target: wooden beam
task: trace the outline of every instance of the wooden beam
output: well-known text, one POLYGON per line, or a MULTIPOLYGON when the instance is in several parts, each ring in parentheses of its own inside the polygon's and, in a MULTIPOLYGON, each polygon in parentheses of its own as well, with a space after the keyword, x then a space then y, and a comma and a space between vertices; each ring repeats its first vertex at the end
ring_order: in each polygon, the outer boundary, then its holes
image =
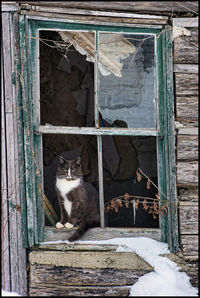
POLYGON ((68 252, 56 251, 31 251, 29 254, 29 261, 31 265, 38 264, 57 266, 65 267, 82 268, 91 268, 95 269, 106 268, 121 269, 134 270, 134 269, 138 270, 142 269, 143 270, 153 270, 153 268, 145 261, 141 258, 134 252, 107 252, 103 251, 99 252, 82 252, 78 251, 76 252, 72 251, 68 252))
MULTIPOLYGON (((181 12, 190 12, 197 15, 198 11, 198 1, 186 2, 180 1, 182 2, 160 1, 147 2, 141 1, 88 1, 90 2, 84 1, 58 1, 54 2, 50 1, 38 1, 36 5, 45 6, 43 7, 49 6, 53 7, 72 8, 81 9, 94 10, 115 11, 149 13, 166 14, 170 16, 176 12, 180 13, 181 12)), ((35 5, 35 1, 20 1, 21 4, 30 5, 35 5)))

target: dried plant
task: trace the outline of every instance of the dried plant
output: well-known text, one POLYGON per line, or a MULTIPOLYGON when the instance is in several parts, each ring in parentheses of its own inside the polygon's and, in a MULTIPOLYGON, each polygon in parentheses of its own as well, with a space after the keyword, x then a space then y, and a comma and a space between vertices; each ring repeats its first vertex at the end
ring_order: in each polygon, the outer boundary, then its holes
POLYGON ((150 190, 151 184, 159 191, 155 194, 155 198, 146 197, 131 195, 127 193, 121 196, 116 197, 111 200, 105 204, 105 210, 108 212, 112 210, 113 210, 118 213, 119 211, 119 207, 123 207, 124 206, 128 209, 131 205, 136 211, 138 208, 139 204, 141 204, 143 208, 148 214, 152 214, 152 215, 155 220, 160 213, 164 216, 168 211, 168 200, 166 196, 162 193, 153 181, 139 168, 138 168, 136 172, 138 182, 145 178, 141 177, 144 176, 147 181, 146 188, 150 190), (162 196, 163 195, 164 199, 161 200, 159 192, 162 196))

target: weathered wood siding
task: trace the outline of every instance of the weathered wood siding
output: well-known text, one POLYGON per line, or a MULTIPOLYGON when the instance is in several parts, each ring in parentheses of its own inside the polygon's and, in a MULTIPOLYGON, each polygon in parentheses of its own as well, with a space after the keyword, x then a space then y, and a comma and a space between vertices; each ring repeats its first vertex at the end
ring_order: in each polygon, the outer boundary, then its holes
MULTIPOLYGON (((96 1, 89 2, 85 1, 59 1, 55 2, 45 1, 37 1, 37 4, 38 5, 49 7, 73 8, 80 9, 107 11, 133 12, 138 13, 157 14, 170 16, 174 13, 183 13, 187 14, 190 12, 194 12, 198 13, 198 1, 194 1, 186 3, 182 1, 178 2, 166 1, 155 1, 151 2, 135 1, 100 1, 102 2, 96 1)), ((35 6, 36 2, 32 1, 19 1, 22 3, 33 5, 35 6)))
POLYGON ((191 278, 192 283, 197 286, 198 278, 197 279, 198 247, 198 207, 199 203, 198 192, 198 28, 198 24, 192 21, 192 19, 181 19, 180 22, 178 18, 173 20, 174 26, 183 26, 187 31, 187 35, 181 35, 174 39, 174 66, 176 119, 176 129, 177 133, 176 137, 177 175, 177 181, 179 205, 179 223, 180 245, 184 260, 187 260, 189 270, 188 272, 191 278))
POLYGON ((17 19, 15 12, 16 8, 13 6, 11 7, 12 13, 5 11, 2 12, 2 24, 4 25, 4 29, 2 33, 2 62, 1 66, 2 78, 2 105, 1 115, 2 123, 2 132, 1 136, 2 146, 2 191, 2 216, 1 220, 2 226, 2 251, 1 255, 2 259, 2 289, 9 291, 13 291, 23 295, 27 295, 26 268, 26 251, 23 247, 21 217, 20 179, 19 161, 18 154, 18 125, 17 93, 15 86, 16 83, 14 75, 16 68, 15 59, 17 43, 15 39, 14 23, 17 19))
POLYGON ((37 251, 33 251, 29 254, 30 266, 30 290, 29 295, 33 296, 37 295, 42 296, 48 295, 59 296, 81 296, 85 295, 90 296, 129 296, 130 286, 137 282, 139 277, 153 270, 154 269, 150 266, 136 254, 131 252, 116 252, 108 246, 106 247, 101 245, 101 248, 96 246, 91 251, 84 251, 84 247, 79 247, 72 251, 59 251, 51 250, 54 249, 54 245, 52 244, 49 251, 43 250, 37 251))

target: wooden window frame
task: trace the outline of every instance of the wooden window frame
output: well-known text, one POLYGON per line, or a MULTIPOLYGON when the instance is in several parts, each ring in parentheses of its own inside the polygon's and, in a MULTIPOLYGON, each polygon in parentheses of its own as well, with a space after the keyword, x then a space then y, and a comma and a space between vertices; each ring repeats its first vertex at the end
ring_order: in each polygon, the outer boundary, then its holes
MULTIPOLYGON (((161 241, 168 242, 170 250, 174 252, 178 250, 178 231, 177 214, 176 181, 174 112, 173 79, 172 46, 171 27, 154 26, 131 26, 109 25, 81 24, 67 20, 54 21, 37 19, 21 15, 19 19, 20 49, 21 69, 19 79, 21 86, 21 92, 19 98, 19 105, 21 108, 22 117, 21 128, 23 135, 24 146, 20 150, 20 154, 23 155, 25 161, 24 168, 24 180, 22 184, 22 192, 25 193, 25 200, 23 200, 22 209, 24 244, 25 247, 32 247, 41 242, 48 239, 49 231, 44 228, 44 218, 42 188, 42 134, 45 133, 52 134, 54 133, 96 135, 98 142, 98 154, 99 174, 100 180, 99 184, 101 215, 101 223, 102 233, 109 228, 104 228, 103 215, 104 204, 103 203, 103 188, 101 137, 103 135, 121 135, 144 136, 156 136, 157 140, 158 182, 159 188, 166 196, 170 201, 167 215, 164 216, 160 215, 160 219, 161 241), (112 130, 104 128, 92 128, 60 127, 44 126, 40 125, 40 115, 39 111, 40 107, 39 96, 39 65, 38 61, 39 49, 39 45, 38 34, 39 30, 84 30, 117 32, 130 33, 144 33, 157 35, 156 44, 158 104, 159 129, 120 129, 112 130)), ((139 228, 131 228, 132 234, 138 235, 139 228)), ((147 234, 151 229, 146 229, 147 234)), ((165 200, 162 196, 160 200, 165 200)), ((122 234, 119 230, 119 235, 122 234)))

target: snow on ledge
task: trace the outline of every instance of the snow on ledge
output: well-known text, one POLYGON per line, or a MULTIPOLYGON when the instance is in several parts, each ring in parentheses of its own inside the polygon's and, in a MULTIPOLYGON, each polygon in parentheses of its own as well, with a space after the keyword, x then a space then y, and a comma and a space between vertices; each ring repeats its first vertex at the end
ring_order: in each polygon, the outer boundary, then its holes
POLYGON ((43 242, 40 244, 59 244, 63 243, 70 244, 113 244, 118 245, 116 251, 121 252, 129 252, 131 251, 136 253, 154 268, 154 272, 148 273, 139 278, 137 282, 131 287, 129 296, 198 296, 198 291, 196 287, 192 287, 189 276, 184 272, 179 271, 181 268, 177 266, 177 264, 170 260, 166 257, 159 255, 164 254, 169 254, 170 252, 167 244, 151 239, 147 237, 133 237, 131 238, 115 238, 106 240, 92 241, 82 241, 80 240, 72 242, 67 241, 57 241, 43 242))

